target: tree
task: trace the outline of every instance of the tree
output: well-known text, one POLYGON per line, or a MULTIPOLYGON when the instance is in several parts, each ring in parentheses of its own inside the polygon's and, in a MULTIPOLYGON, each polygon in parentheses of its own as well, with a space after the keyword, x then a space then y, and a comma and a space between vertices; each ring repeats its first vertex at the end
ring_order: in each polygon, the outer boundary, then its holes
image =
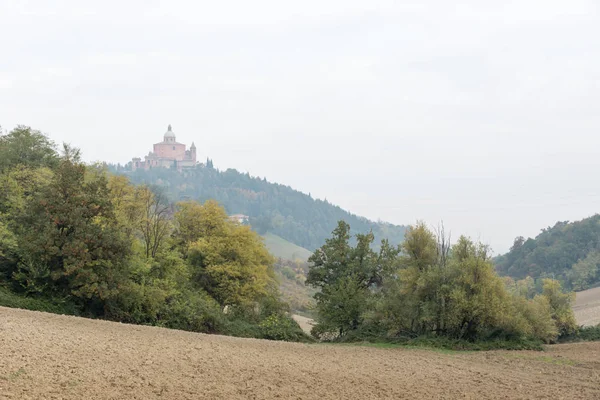
POLYGON ((399 257, 399 269, 397 273, 397 279, 391 279, 384 283, 384 301, 380 306, 380 312, 386 315, 384 323, 393 331, 399 334, 418 332, 419 334, 431 331, 435 331, 436 327, 429 321, 436 321, 442 318, 436 310, 435 305, 443 301, 439 299, 441 295, 439 286, 443 271, 437 269, 438 255, 437 239, 432 231, 421 221, 415 225, 407 228, 405 240, 401 246, 402 253, 399 257))
POLYGON ((86 177, 86 166, 80 162, 78 151, 65 146, 65 155, 61 158, 50 183, 28 201, 18 219, 21 228, 18 233, 18 242, 20 261, 15 277, 28 291, 53 293, 63 296, 76 296, 86 308, 102 306, 106 300, 115 295, 122 276, 124 264, 130 251, 130 245, 119 231, 110 199, 106 176, 96 170, 86 177))
POLYGON ((543 290, 542 294, 548 301, 552 311, 552 317, 556 324, 560 335, 568 335, 573 333, 577 328, 574 314, 571 305, 573 302, 575 297, 573 293, 564 293, 559 282, 557 280, 547 279, 543 279, 543 290))
POLYGON ((452 275, 452 288, 448 301, 450 305, 447 319, 448 323, 445 328, 450 336, 472 340, 480 338, 491 331, 502 326, 509 306, 509 297, 503 282, 496 274, 488 252, 487 246, 474 243, 463 235, 452 249, 453 258, 451 264, 455 271, 452 275))
POLYGON ((40 132, 25 126, 19 125, 8 134, 0 136, 0 171, 19 165, 30 167, 48 167, 56 165, 58 158, 55 148, 55 144, 46 136, 40 132))
POLYGON ((570 282, 574 290, 584 290, 588 288, 600 279, 600 251, 592 251, 583 259, 574 264, 568 276, 570 282))
MULTIPOLYGON (((517 237, 509 253, 495 258, 496 269, 501 274, 510 276, 516 279, 522 279, 528 276, 539 282, 544 278, 558 279, 567 289, 583 290, 595 285, 600 279, 594 260, 596 254, 600 248, 600 215, 595 215, 580 221, 572 222, 564 221, 558 222, 553 226, 543 230, 538 236, 526 240, 522 237, 517 237)), ((536 288, 541 292, 541 285, 536 288)))
POLYGON ((407 267, 413 266, 422 271, 431 266, 436 264, 438 257, 438 251, 437 240, 433 232, 422 222, 418 222, 415 226, 411 226, 407 229, 404 241, 401 246, 404 255, 404 265, 407 267))
POLYGON ((9 229, 4 222, 0 218, 0 279, 7 280, 10 278, 15 266, 15 256, 17 249, 17 241, 15 235, 9 229))
POLYGON ((141 187, 136 194, 142 205, 142 218, 140 222, 140 229, 142 233, 145 250, 146 258, 154 258, 171 231, 171 224, 169 220, 169 214, 170 208, 166 194, 162 190, 158 189, 153 191, 147 187, 141 187))
POLYGON ((362 315, 365 310, 366 302, 374 289, 381 287, 385 276, 389 275, 394 265, 394 259, 397 253, 387 242, 383 243, 379 255, 370 248, 375 238, 372 233, 356 235, 356 246, 352 247, 349 243, 350 237, 350 226, 343 221, 339 221, 337 228, 333 232, 331 238, 308 259, 311 264, 307 277, 306 284, 321 290, 315 295, 318 313, 318 326, 314 333, 321 334, 326 334, 333 331, 342 336, 358 328, 362 321, 362 315))
POLYGON ((182 252, 186 255, 188 246, 201 238, 215 236, 222 234, 227 230, 228 224, 228 218, 224 209, 215 201, 210 200, 201 205, 196 202, 191 201, 177 203, 178 210, 175 215, 175 220, 177 224, 177 229, 175 236, 182 248, 182 252))
MULTIPOLYGON (((141 222, 148 215, 148 203, 144 204, 143 200, 148 200, 152 195, 145 186, 138 187, 134 187, 125 176, 111 175, 108 179, 108 186, 110 195, 110 199, 113 206, 116 218, 122 231, 133 241, 136 234, 143 232, 141 229, 147 226, 141 222)), ((146 246, 147 251, 152 246, 146 246)), ((148 243, 144 240, 144 244, 148 243)))
POLYGON ((181 203, 175 217, 178 222, 177 236, 187 255, 191 270, 191 278, 194 285, 210 294, 222 306, 246 306, 257 303, 263 298, 277 293, 273 267, 274 260, 265 247, 261 238, 248 227, 231 222, 223 208, 213 201, 209 201, 202 205, 195 203, 181 203))

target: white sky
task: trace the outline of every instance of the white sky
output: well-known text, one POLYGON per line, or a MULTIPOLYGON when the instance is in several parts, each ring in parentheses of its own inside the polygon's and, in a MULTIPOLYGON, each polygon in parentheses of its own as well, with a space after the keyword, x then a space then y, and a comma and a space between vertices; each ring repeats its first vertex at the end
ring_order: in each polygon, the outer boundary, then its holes
POLYGON ((236 168, 329 200, 357 214, 405 225, 421 218, 435 226, 441 219, 456 238, 462 232, 489 243, 499 253, 508 249, 517 235, 532 236, 558 220, 575 220, 600 212, 600 4, 597 0, 495 1, 354 1, 344 0, 266 1, 52 1, 0 0, 0 125, 9 130, 21 123, 48 133, 57 142, 66 141, 82 148, 86 159, 125 163, 135 156, 144 156, 171 123, 180 143, 196 142, 200 158, 211 157, 219 169, 236 168))

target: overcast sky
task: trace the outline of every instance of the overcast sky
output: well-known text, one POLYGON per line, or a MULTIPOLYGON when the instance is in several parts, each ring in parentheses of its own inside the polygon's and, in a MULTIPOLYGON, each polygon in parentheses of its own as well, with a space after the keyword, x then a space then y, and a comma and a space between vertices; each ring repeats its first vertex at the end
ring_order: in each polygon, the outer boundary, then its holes
POLYGON ((9 130, 21 123, 42 130, 58 142, 66 141, 83 149, 85 159, 125 163, 135 156, 144 156, 171 124, 179 142, 197 144, 199 157, 210 156, 218 168, 237 168, 333 202, 354 213, 406 225, 420 219, 435 225, 442 219, 455 238, 462 232, 489 243, 497 253, 506 251, 517 235, 532 236, 558 220, 577 220, 600 211, 600 6, 598 0, 492 1, 356 1, 342 0, 264 1, 56 1, 0 0, 0 125, 9 130))

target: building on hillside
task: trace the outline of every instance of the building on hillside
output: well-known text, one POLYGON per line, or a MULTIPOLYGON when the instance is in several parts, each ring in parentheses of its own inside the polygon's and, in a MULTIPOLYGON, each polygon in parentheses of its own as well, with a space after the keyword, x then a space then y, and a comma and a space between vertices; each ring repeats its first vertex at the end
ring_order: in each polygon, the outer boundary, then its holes
POLYGON ((176 141, 176 137, 169 124, 167 132, 164 135, 162 142, 153 145, 153 149, 143 160, 140 158, 132 158, 132 169, 147 169, 160 167, 165 168, 172 168, 181 169, 195 166, 197 161, 196 145, 192 142, 189 150, 186 150, 186 145, 176 141))
POLYGON ((241 224, 247 223, 249 220, 249 216, 241 214, 235 214, 230 216, 229 215, 229 219, 234 222, 241 224))

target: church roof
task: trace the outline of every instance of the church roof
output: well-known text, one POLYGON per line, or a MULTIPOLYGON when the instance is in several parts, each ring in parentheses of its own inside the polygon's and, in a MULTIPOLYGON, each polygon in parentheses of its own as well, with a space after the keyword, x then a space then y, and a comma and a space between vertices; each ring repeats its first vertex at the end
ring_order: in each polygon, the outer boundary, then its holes
POLYGON ((175 135, 170 124, 169 123, 168 128, 167 132, 164 135, 165 138, 175 138, 175 135))

